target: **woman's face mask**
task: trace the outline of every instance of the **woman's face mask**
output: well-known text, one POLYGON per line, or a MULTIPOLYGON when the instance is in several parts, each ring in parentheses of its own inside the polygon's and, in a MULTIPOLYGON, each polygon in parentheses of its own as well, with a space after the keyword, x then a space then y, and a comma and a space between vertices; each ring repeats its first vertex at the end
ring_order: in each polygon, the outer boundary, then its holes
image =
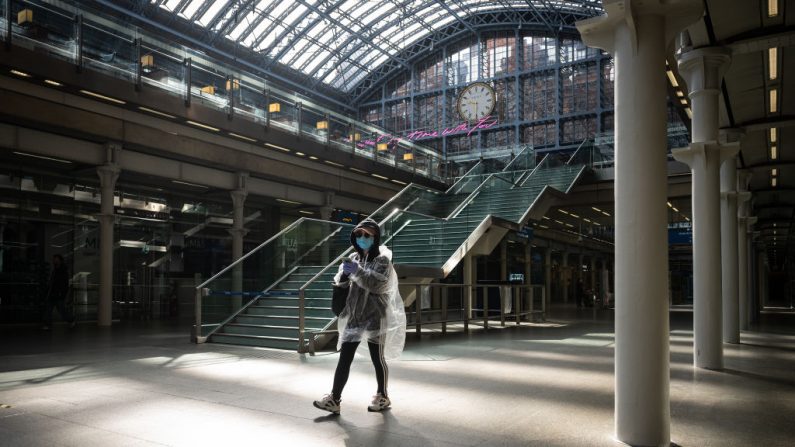
POLYGON ((375 238, 366 236, 362 235, 364 236, 360 236, 356 237, 356 243, 361 249, 366 251, 370 249, 373 244, 375 238))

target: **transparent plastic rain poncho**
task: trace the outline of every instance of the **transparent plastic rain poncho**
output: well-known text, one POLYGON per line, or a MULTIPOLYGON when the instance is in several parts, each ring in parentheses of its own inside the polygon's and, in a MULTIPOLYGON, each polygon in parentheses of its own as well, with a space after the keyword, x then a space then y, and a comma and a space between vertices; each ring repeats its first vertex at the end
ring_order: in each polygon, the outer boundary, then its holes
POLYGON ((360 267, 343 282, 343 271, 341 265, 334 279, 335 285, 349 289, 346 304, 338 319, 339 335, 337 349, 341 349, 342 343, 368 341, 384 345, 383 353, 386 360, 398 358, 403 351, 406 331, 406 317, 402 299, 398 291, 398 278, 391 261, 393 252, 381 244, 378 248, 378 255, 371 259, 362 256, 357 250, 348 257, 360 267))

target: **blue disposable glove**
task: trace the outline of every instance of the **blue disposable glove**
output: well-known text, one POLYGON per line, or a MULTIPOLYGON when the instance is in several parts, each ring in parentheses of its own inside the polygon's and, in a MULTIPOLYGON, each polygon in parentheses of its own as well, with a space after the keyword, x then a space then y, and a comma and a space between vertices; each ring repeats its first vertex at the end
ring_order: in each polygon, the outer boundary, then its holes
POLYGON ((346 261, 348 262, 343 262, 343 264, 342 268, 344 273, 350 275, 358 271, 359 267, 358 263, 351 261, 346 261))

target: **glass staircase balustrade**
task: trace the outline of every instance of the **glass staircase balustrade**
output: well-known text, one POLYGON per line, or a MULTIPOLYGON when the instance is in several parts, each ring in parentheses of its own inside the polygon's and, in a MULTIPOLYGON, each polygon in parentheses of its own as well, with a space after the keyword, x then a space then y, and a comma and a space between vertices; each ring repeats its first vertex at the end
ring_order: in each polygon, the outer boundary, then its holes
POLYGON ((349 236, 354 225, 302 218, 197 287, 198 299, 196 322, 199 337, 211 337, 213 341, 276 347, 295 348, 298 344, 300 327, 323 327, 335 317, 330 310, 330 280, 317 282, 317 287, 307 294, 305 303, 299 302, 298 288, 350 246, 349 236), (299 321, 299 309, 302 303, 306 310, 305 322, 299 321))

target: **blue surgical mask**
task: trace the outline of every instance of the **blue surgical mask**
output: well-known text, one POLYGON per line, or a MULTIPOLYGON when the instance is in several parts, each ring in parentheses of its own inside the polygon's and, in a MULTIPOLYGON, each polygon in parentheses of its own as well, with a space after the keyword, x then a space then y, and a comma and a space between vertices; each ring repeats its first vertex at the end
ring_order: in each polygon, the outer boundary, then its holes
POLYGON ((356 243, 361 249, 366 251, 370 249, 374 242, 374 238, 372 237, 367 237, 361 236, 356 238, 356 243))

